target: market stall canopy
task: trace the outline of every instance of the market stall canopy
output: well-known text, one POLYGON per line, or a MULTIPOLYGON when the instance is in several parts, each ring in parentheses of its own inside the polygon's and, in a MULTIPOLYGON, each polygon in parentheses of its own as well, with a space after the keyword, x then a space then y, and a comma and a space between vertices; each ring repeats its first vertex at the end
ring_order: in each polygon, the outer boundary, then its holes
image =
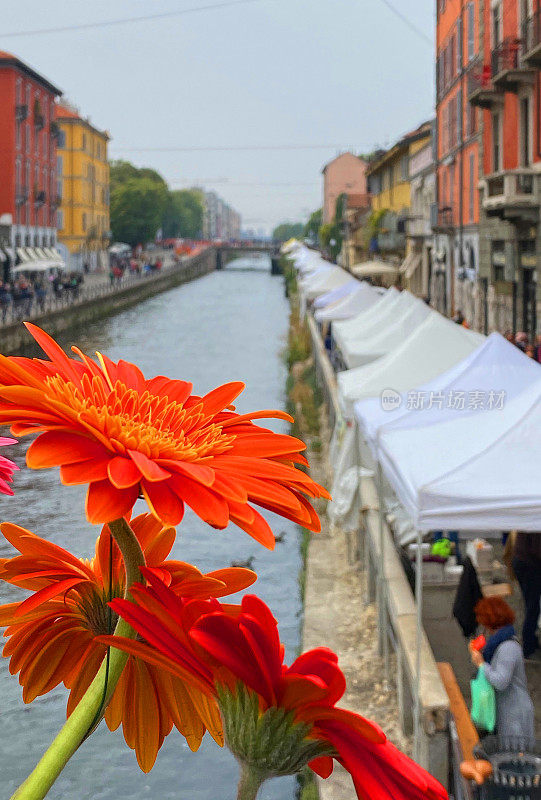
POLYGON ((326 293, 333 289, 343 285, 351 280, 351 275, 340 267, 335 266, 331 269, 323 273, 316 279, 307 284, 302 284, 300 290, 303 297, 308 301, 310 301, 321 295, 326 293))
POLYGON ((13 274, 32 272, 45 272, 51 269, 64 269, 65 267, 64 262, 53 262, 49 260, 39 260, 34 260, 22 263, 15 267, 11 270, 13 274))
POLYGON ((375 454, 377 447, 378 434, 415 426, 418 422, 423 425, 439 422, 484 410, 488 410, 497 403, 501 404, 516 396, 533 384, 541 379, 541 366, 495 331, 472 353, 449 370, 437 376, 433 381, 411 388, 408 392, 396 393, 391 401, 395 408, 384 407, 380 398, 369 398, 355 403, 355 416, 366 440, 375 454))
POLYGON ((429 308, 425 302, 414 297, 412 301, 406 308, 403 314, 398 317, 395 322, 386 327, 373 336, 351 344, 343 355, 346 363, 349 368, 359 367, 373 362, 383 357, 400 345, 413 331, 417 329, 428 316, 438 313, 429 308))
POLYGON ((389 389, 398 393, 410 390, 432 380, 464 359, 485 340, 484 336, 454 323, 434 312, 429 315, 421 325, 394 350, 385 357, 372 364, 339 373, 337 379, 340 398, 345 415, 351 418, 354 402, 367 397, 380 397, 382 391, 389 389))
POLYGON ((362 278, 387 276, 395 280, 399 273, 399 267, 390 263, 378 260, 371 260, 366 262, 356 264, 350 269, 355 276, 362 278))
POLYGON ((393 290, 388 291, 380 303, 376 304, 366 312, 346 321, 336 323, 333 327, 333 337, 347 363, 348 353, 356 347, 372 337, 377 335, 393 324, 405 314, 407 309, 419 301, 408 292, 400 292, 393 290))
POLYGON ((352 279, 338 287, 319 297, 314 302, 314 308, 322 308, 341 300, 357 290, 357 288, 361 285, 359 281, 353 278, 352 279))
POLYGON ((513 529, 541 531, 541 487, 538 474, 538 466, 541 455, 541 381, 537 381, 500 408, 439 423, 383 433, 380 437, 379 457, 385 474, 418 530, 509 530, 513 529))
POLYGON ((318 322, 346 320, 352 318, 376 305, 382 298, 380 291, 375 289, 367 283, 356 281, 357 288, 342 299, 316 311, 315 317, 318 322))

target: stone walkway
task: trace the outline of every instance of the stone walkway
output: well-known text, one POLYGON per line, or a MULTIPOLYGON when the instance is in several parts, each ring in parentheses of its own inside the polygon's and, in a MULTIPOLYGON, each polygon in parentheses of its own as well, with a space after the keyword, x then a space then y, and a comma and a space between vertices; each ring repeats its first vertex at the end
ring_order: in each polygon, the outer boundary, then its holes
MULTIPOLYGON (((349 564, 345 533, 335 527, 332 532, 324 514, 322 514, 322 533, 312 535, 308 552, 303 637, 303 650, 319 646, 328 646, 338 654, 340 666, 345 673, 348 689, 340 705, 376 721, 393 742, 406 753, 411 754, 411 744, 401 733, 398 720, 398 706, 395 686, 386 692, 382 683, 383 663, 377 652, 377 615, 374 605, 364 606, 364 577, 359 564, 349 564)), ((321 800, 357 800, 349 774, 337 765, 331 778, 319 782, 321 800)), ((323 468, 326 459, 324 454, 319 463, 311 455, 312 477, 329 486, 328 470, 323 468)), ((396 667, 391 656, 391 674, 395 673, 396 667)))

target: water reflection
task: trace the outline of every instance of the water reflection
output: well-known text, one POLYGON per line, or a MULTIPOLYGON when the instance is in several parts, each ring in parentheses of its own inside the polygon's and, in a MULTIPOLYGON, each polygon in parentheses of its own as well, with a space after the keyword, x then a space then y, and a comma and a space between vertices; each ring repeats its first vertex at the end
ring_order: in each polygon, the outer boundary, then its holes
MULTIPOLYGON (((270 264, 257 259, 247 271, 243 262, 151 299, 134 308, 69 336, 61 344, 76 342, 87 352, 101 350, 116 360, 121 357, 136 362, 148 376, 159 374, 192 380, 196 393, 203 393, 221 383, 239 379, 247 382, 246 392, 238 399, 238 411, 284 406, 285 371, 280 354, 286 335, 288 309, 281 280, 270 276, 270 264)), ((232 758, 209 739, 194 756, 176 730, 168 738, 150 775, 139 772, 133 752, 124 745, 121 732, 110 733, 103 724, 72 760, 50 795, 65 800, 104 800, 156 798, 163 800, 226 800, 233 797, 237 768, 232 758)), ((205 572, 228 564, 233 560, 255 556, 255 567, 260 579, 255 589, 270 604, 279 621, 288 659, 293 659, 299 640, 299 605, 297 579, 300 562, 296 526, 269 513, 268 518, 276 533, 285 532, 285 541, 271 554, 234 526, 220 532, 208 528, 187 510, 173 552, 173 557, 192 562, 205 572)), ((15 479, 15 498, 2 498, 2 518, 17 522, 81 556, 92 556, 97 530, 84 521, 84 488, 60 486, 54 470, 30 471, 24 468, 24 445, 16 446, 15 459, 22 469, 15 479)), ((26 776, 64 720, 66 692, 61 688, 25 707, 17 680, 9 675, 7 660, 0 660, 1 709, 0 764, 3 785, 2 796, 8 797, 26 776)), ((262 792, 262 800, 287 800, 294 797, 294 783, 290 778, 269 783, 262 792)), ((17 590, 0 583, 0 602, 12 602, 22 596, 17 590)), ((10 547, 0 540, 0 557, 10 554, 10 547)), ((285 430, 283 422, 268 423, 276 430, 285 430)))

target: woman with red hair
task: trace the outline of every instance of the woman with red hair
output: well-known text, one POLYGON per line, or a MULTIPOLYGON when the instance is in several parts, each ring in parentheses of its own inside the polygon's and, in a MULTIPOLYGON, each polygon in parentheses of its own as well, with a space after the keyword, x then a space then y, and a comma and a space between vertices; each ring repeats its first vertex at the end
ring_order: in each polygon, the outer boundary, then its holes
POLYGON ((471 658, 476 667, 482 667, 488 681, 495 688, 497 716, 497 734, 504 737, 534 738, 534 709, 528 690, 522 648, 515 635, 514 625, 515 615, 512 609, 503 599, 496 597, 488 597, 480 600, 474 608, 478 624, 487 630, 488 638, 486 645, 482 651, 471 650, 471 658))

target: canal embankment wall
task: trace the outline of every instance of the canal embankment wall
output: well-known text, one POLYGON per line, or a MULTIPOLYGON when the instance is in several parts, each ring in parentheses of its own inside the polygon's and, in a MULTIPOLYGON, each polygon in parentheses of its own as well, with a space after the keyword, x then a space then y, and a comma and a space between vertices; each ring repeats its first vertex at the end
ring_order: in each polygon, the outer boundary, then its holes
MULTIPOLYGON (((65 305, 39 313, 32 314, 28 319, 45 330, 54 337, 67 330, 80 328, 129 308, 155 295, 201 277, 213 271, 216 267, 216 250, 210 247, 195 255, 184 259, 178 264, 168 263, 160 272, 134 277, 115 285, 108 285, 105 278, 103 284, 81 292, 80 297, 65 305)), ((0 352, 6 354, 23 352, 34 347, 27 332, 20 320, 0 327, 0 352)))

